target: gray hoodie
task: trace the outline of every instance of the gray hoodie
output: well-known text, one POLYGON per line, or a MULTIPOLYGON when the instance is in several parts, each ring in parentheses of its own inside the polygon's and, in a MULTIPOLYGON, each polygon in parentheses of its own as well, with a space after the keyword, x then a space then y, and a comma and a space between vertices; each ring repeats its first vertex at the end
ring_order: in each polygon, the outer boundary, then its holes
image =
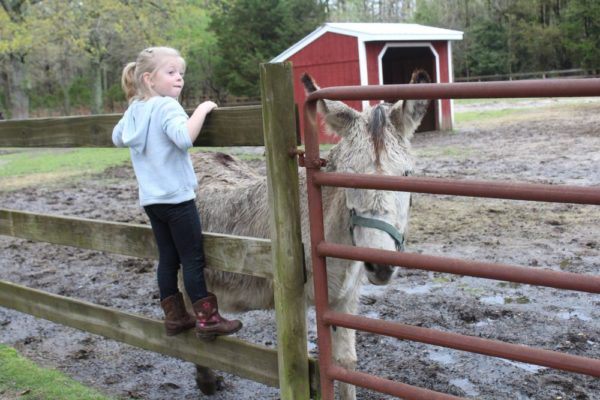
POLYGON ((139 198, 141 206, 153 204, 176 204, 195 198, 195 193, 198 183, 190 157, 187 151, 193 145, 187 131, 187 124, 188 116, 180 104, 174 99, 169 97, 155 96, 147 100, 132 102, 112 132, 112 141, 118 147, 129 147, 133 166, 139 187, 139 198))

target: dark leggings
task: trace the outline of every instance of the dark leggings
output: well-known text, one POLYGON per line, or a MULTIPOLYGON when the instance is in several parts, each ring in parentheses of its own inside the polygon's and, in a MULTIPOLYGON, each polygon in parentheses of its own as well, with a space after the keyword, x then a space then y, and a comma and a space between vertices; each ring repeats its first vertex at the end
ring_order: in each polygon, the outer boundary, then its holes
POLYGON ((192 303, 208 295, 204 275, 205 260, 203 246, 202 231, 199 214, 194 201, 190 200, 179 204, 156 204, 145 206, 144 209, 149 217, 159 252, 159 260, 157 272, 158 283, 161 300, 175 294, 179 291, 177 277, 179 265, 182 265, 185 289, 192 303))

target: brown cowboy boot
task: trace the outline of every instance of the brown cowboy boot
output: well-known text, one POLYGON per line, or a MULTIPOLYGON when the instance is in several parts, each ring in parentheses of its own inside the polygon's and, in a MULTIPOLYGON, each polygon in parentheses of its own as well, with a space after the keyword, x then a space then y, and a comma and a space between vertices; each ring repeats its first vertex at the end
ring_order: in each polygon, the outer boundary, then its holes
POLYGON ((189 329, 193 328, 195 325, 195 318, 187 312, 181 291, 176 294, 168 297, 162 300, 161 303, 165 316, 164 324, 166 329, 167 336, 172 336, 189 329))
POLYGON ((224 318, 219 314, 218 309, 217 299, 215 295, 210 292, 207 297, 197 300, 192 306, 196 316, 196 333, 199 338, 207 340, 213 340, 216 336, 233 334, 241 329, 242 325, 241 321, 237 320, 228 320, 224 318))

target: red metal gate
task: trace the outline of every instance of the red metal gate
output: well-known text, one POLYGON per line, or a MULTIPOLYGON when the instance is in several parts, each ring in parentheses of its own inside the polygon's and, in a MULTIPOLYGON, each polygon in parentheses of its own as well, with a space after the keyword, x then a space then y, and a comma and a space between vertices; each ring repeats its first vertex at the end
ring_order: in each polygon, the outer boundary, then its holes
POLYGON ((324 400, 333 400, 333 382, 337 380, 407 399, 456 399, 456 397, 346 369, 333 364, 330 329, 332 325, 492 356, 593 376, 600 377, 600 360, 480 338, 335 312, 328 308, 328 297, 326 257, 331 257, 463 275, 595 293, 600 293, 600 276, 594 276, 491 263, 475 262, 452 258, 362 248, 325 242, 324 235, 321 187, 328 186, 401 191, 423 193, 535 201, 600 205, 600 188, 559 185, 523 184, 410 177, 398 177, 322 172, 316 123, 316 103, 318 99, 345 100, 439 99, 460 98, 496 98, 600 96, 600 79, 541 81, 402 85, 324 88, 312 93, 306 98, 304 117, 308 195, 317 323, 321 387, 324 400))

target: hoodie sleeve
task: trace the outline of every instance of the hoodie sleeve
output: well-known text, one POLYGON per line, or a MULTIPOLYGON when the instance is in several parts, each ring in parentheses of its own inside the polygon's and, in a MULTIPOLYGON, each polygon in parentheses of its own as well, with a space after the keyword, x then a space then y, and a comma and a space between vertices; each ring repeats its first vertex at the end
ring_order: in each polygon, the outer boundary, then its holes
POLYGON ((125 147, 125 143, 124 145, 122 138, 124 125, 124 118, 121 118, 121 119, 118 123, 114 128, 112 134, 112 138, 113 144, 117 147, 125 147))
POLYGON ((173 98, 165 97, 160 107, 161 121, 162 129, 174 144, 179 148, 183 150, 187 150, 193 146, 187 130, 187 122, 189 118, 182 106, 173 98))

